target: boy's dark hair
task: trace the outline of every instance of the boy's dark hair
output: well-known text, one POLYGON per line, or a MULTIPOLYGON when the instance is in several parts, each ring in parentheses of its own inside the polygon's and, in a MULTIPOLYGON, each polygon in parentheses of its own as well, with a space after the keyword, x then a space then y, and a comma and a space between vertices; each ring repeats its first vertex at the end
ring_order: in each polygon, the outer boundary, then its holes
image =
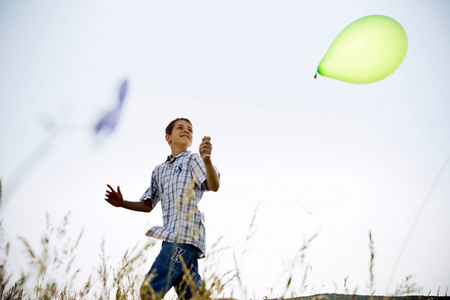
POLYGON ((191 124, 192 127, 192 124, 190 120, 186 118, 178 118, 174 120, 169 123, 165 130, 165 133, 169 135, 171 135, 176 122, 180 120, 186 121, 191 124))

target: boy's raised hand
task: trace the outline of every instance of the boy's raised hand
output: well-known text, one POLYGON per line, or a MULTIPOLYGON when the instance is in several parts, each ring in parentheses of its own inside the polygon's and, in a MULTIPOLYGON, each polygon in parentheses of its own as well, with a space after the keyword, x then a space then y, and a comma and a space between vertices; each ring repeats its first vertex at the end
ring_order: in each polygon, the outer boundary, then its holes
POLYGON ((121 207, 123 202, 123 198, 119 186, 117 188, 117 193, 108 183, 109 190, 106 191, 106 196, 105 200, 112 205, 116 207, 121 207))
POLYGON ((202 141, 199 147, 199 152, 203 160, 209 160, 211 156, 212 149, 212 145, 210 141, 212 139, 208 136, 204 136, 202 139, 202 141))

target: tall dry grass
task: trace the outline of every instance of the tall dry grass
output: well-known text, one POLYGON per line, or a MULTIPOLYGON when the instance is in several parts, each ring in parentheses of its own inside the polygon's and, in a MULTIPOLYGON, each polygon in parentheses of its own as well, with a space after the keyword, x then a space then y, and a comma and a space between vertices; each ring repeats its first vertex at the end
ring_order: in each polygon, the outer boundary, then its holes
MULTIPOLYGON (((82 230, 74 237, 68 234, 68 229, 71 214, 67 214, 60 225, 54 226, 48 215, 46 231, 41 237, 39 249, 34 249, 25 239, 21 238, 22 245, 25 250, 28 267, 27 273, 20 274, 15 280, 9 272, 8 260, 10 253, 10 243, 4 240, 3 230, 0 222, 0 244, 1 248, 0 265, 0 299, 57 299, 61 300, 90 299, 140 299, 140 288, 144 278, 141 274, 136 274, 136 270, 143 264, 147 263, 147 253, 155 244, 150 242, 140 247, 136 246, 125 252, 118 263, 113 266, 109 262, 104 239, 101 244, 100 262, 88 279, 82 280, 78 278, 81 270, 75 266, 78 248, 83 235, 82 230)), ((206 273, 201 290, 196 299, 204 299, 233 297, 233 292, 226 295, 225 291, 231 287, 240 290, 247 297, 245 284, 240 276, 239 263, 237 259, 234 267, 224 273, 220 273, 220 255, 226 251, 232 250, 228 247, 222 247, 219 239, 210 249, 204 263, 206 273)), ((283 299, 294 296, 288 292, 295 282, 301 282, 303 287, 308 279, 308 272, 312 267, 306 262, 307 252, 320 233, 317 233, 304 241, 303 245, 289 264, 286 273, 288 277, 285 288, 286 292, 276 298, 283 299), (301 270, 303 278, 294 278, 294 273, 301 270)), ((375 243, 371 232, 369 230, 369 289, 372 297, 375 293, 375 280, 374 267, 376 258, 375 253, 375 243)), ((395 296, 411 295, 419 292, 418 286, 413 280, 413 276, 406 276, 402 282, 395 288, 395 296)), ((246 243, 250 240, 255 233, 256 207, 248 232, 246 243)), ((184 265, 186 273, 185 282, 193 287, 193 279, 189 276, 188 267, 184 265)), ((355 294, 357 291, 349 292, 347 285, 348 276, 344 281, 344 294, 355 294)), ((241 258, 250 250, 244 247, 241 258)), ((448 288, 444 295, 447 296, 448 288)))
POLYGON ((20 275, 19 279, 12 282, 13 274, 9 273, 8 261, 10 253, 10 242, 3 240, 3 230, 1 234, 1 252, 0 281, 0 299, 58 299, 62 300, 83 299, 137 299, 142 279, 135 272, 136 268, 146 262, 146 252, 155 244, 150 242, 140 248, 136 246, 126 251, 116 266, 109 265, 105 251, 105 241, 103 240, 101 247, 100 264, 95 269, 97 271, 84 280, 78 278, 81 269, 75 267, 78 246, 83 235, 81 230, 74 240, 67 230, 70 214, 67 214, 61 224, 55 227, 47 214, 46 232, 41 237, 39 250, 34 249, 25 239, 19 238, 25 250, 28 269, 26 273, 20 275))

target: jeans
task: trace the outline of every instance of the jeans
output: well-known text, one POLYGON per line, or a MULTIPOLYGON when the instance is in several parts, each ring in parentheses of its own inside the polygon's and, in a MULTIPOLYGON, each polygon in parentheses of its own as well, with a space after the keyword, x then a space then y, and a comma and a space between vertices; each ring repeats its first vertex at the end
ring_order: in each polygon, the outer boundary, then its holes
POLYGON ((162 297, 174 286, 180 299, 191 299, 201 287, 201 278, 198 272, 198 262, 201 252, 197 247, 187 244, 176 244, 167 242, 163 242, 161 250, 150 269, 141 288, 141 293, 144 292, 162 297), (190 270, 188 273, 193 278, 190 280, 185 278, 185 271, 181 262, 184 261, 186 267, 190 270))

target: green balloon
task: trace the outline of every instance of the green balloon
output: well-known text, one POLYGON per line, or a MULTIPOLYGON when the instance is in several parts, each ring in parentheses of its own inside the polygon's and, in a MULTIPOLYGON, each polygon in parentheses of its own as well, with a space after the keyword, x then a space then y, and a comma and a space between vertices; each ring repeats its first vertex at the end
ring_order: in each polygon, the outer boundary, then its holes
POLYGON ((395 20, 389 17, 381 15, 370 15, 355 20, 342 30, 333 42, 318 66, 317 73, 323 76, 350 83, 363 84, 375 82, 384 79, 395 71, 401 64, 406 54, 408 43, 406 32, 402 26, 395 20))

